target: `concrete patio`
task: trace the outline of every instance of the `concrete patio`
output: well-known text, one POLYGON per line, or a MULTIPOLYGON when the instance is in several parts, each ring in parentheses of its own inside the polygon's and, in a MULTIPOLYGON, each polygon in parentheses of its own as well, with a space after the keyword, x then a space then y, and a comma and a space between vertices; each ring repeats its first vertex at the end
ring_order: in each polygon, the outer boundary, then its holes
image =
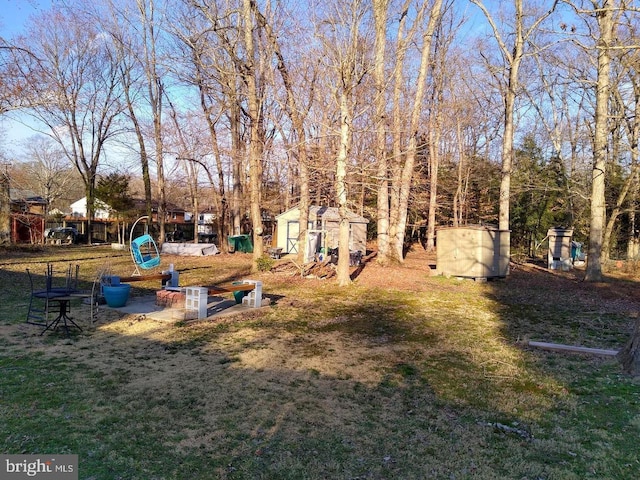
MULTIPOLYGON (((126 314, 144 315, 151 319, 159 321, 174 322, 197 319, 198 311, 187 311, 183 305, 175 306, 162 306, 157 304, 157 298, 155 294, 136 297, 130 297, 125 306, 114 308, 105 305, 100 307, 113 310, 126 314)), ((238 304, 232 299, 228 299, 218 296, 209 296, 207 303, 207 319, 217 318, 236 314, 247 311, 255 310, 255 308, 246 305, 238 304)))

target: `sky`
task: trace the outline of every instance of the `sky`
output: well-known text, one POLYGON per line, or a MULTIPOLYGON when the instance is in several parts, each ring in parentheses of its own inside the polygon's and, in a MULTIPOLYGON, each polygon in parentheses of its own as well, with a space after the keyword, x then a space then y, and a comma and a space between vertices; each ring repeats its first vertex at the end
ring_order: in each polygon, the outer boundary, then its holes
MULTIPOLYGON (((23 33, 26 24, 31 16, 49 9, 53 5, 62 3, 66 0, 0 0, 0 36, 9 39, 14 36, 23 33)), ((6 118, 0 120, 0 142, 4 148, 8 147, 10 152, 17 153, 22 150, 21 143, 37 133, 26 126, 6 118)), ((459 3, 469 21, 465 36, 472 33, 477 34, 479 29, 485 29, 486 25, 479 10, 467 1, 459 3)), ((500 0, 485 0, 486 4, 494 9, 500 0)))
MULTIPOLYGON (((48 9, 55 0, 0 0, 0 37, 8 39, 23 32, 25 24, 31 15, 36 14, 42 10, 48 9)), ((20 151, 19 143, 32 136, 36 133, 31 129, 25 126, 4 118, 0 124, 0 129, 4 130, 3 134, 5 147, 9 147, 10 151, 20 151)))
POLYGON ((0 36, 5 37, 10 37, 21 32, 30 15, 49 8, 52 4, 52 0, 0 0, 0 36))

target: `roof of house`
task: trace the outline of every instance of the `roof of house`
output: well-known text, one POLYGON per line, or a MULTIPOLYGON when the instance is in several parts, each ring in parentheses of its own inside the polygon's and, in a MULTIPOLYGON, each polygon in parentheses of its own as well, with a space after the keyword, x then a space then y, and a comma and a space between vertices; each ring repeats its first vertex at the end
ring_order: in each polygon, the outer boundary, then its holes
POLYGON ((41 196, 34 193, 33 191, 25 189, 20 189, 10 188, 10 201, 13 203, 18 203, 41 204, 46 205, 47 201, 41 196))

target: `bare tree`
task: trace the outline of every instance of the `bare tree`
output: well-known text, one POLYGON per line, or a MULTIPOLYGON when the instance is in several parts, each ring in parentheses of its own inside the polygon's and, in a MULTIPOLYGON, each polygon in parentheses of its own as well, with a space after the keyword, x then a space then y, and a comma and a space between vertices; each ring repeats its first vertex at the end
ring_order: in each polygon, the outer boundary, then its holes
MULTIPOLYGON (((397 240, 400 218, 400 189, 402 166, 402 161, 405 157, 403 143, 404 131, 403 120, 406 116, 406 107, 403 103, 402 97, 406 87, 405 82, 405 62, 413 63, 413 59, 407 62, 407 56, 422 23, 428 3, 424 1, 416 7, 416 11, 411 12, 411 1, 404 1, 400 7, 399 16, 400 20, 396 31, 392 64, 391 101, 392 105, 391 122, 391 157, 389 162, 386 157, 377 158, 378 166, 378 256, 377 261, 383 265, 390 263, 402 262, 402 244, 398 252, 397 240), (411 17, 414 23, 409 23, 411 17)), ((420 62, 420 72, 424 70, 424 74, 419 76, 417 86, 423 93, 427 66, 420 62)), ((380 151, 376 150, 377 155, 381 155, 380 151)), ((406 127, 406 131, 410 131, 410 127, 406 127)), ((378 136, 377 143, 382 140, 378 136)), ((407 97, 411 94, 406 92, 407 97)))
POLYGON ((375 156, 378 164, 377 175, 378 179, 377 198, 377 229, 378 233, 377 244, 379 252, 378 261, 385 264, 389 249, 389 182, 387 177, 388 173, 387 130, 386 114, 387 108, 387 100, 386 96, 387 82, 385 72, 385 57, 387 41, 387 31, 389 0, 373 0, 373 10, 375 34, 373 76, 375 92, 374 103, 375 113, 373 118, 376 133, 375 146, 375 156))
POLYGON ((220 51, 217 56, 225 54, 226 64, 219 63, 219 81, 226 97, 231 133, 231 142, 234 222, 234 229, 239 230, 241 193, 243 188, 243 158, 248 152, 249 189, 249 208, 253 232, 254 248, 254 259, 261 257, 264 249, 262 236, 264 232, 262 221, 261 200, 263 165, 263 155, 267 138, 264 108, 266 89, 270 82, 267 76, 266 67, 269 63, 264 59, 269 55, 262 40, 262 33, 252 0, 232 1, 218 5, 207 4, 194 0, 190 0, 190 4, 209 22, 209 30, 212 34, 212 40, 220 51), (247 141, 243 136, 243 118, 249 137, 247 141))
POLYGON ((499 229, 503 231, 509 230, 510 188, 513 163, 513 157, 515 122, 514 116, 515 102, 520 89, 519 73, 521 64, 526 52, 526 47, 538 29, 541 23, 551 15, 559 2, 555 0, 550 10, 538 16, 527 26, 523 0, 513 0, 513 30, 502 32, 499 25, 482 0, 469 0, 474 4, 479 7, 488 21, 499 49, 504 67, 501 80, 503 86, 502 95, 504 111, 504 126, 503 130, 501 162, 502 167, 499 206, 499 229))
POLYGON ((337 282, 343 287, 351 282, 349 271, 350 251, 349 252, 350 226, 348 210, 348 163, 352 145, 354 118, 357 114, 355 108, 355 93, 367 71, 366 49, 362 47, 366 38, 361 30, 366 10, 365 1, 353 0, 346 5, 332 4, 326 17, 318 24, 318 32, 325 51, 327 66, 332 75, 330 88, 337 106, 339 118, 337 128, 337 150, 335 154, 335 199, 339 214, 337 282))
POLYGON ((251 217, 253 228, 254 259, 260 258, 263 253, 263 244, 262 237, 263 233, 262 214, 260 205, 262 185, 262 155, 264 146, 262 134, 263 122, 260 93, 258 83, 259 69, 254 34, 254 13, 251 0, 243 0, 242 7, 243 25, 246 54, 245 60, 240 70, 247 89, 248 114, 250 131, 249 150, 250 206, 251 217))
MULTIPOLYGON (((215 49, 208 41, 207 28, 187 5, 185 12, 179 12, 173 33, 180 41, 180 47, 176 61, 182 58, 182 68, 178 70, 177 74, 181 81, 196 88, 198 93, 199 107, 207 127, 208 135, 207 141, 203 141, 203 145, 208 145, 216 168, 205 167, 213 195, 212 201, 217 215, 217 235, 220 240, 219 245, 220 250, 224 252, 228 251, 227 242, 223 241, 231 230, 228 220, 230 203, 228 196, 226 170, 223 160, 224 155, 219 136, 219 131, 225 115, 227 104, 216 97, 216 89, 214 85, 219 83, 213 74, 212 69, 223 75, 220 69, 211 67, 217 63, 209 54, 215 49), (213 171, 217 172, 214 177, 213 171)), ((194 158, 193 153, 184 153, 179 155, 194 158)))
MULTIPOLYGON (((631 98, 630 107, 633 113, 625 117, 625 126, 627 133, 632 167, 636 172, 640 163, 640 72, 631 66, 637 64, 640 56, 640 52, 636 51, 630 56, 630 61, 624 61, 628 72, 629 83, 631 84, 631 90, 630 94, 631 98)), ((627 251, 627 257, 634 260, 638 255, 640 242, 636 230, 636 206, 638 199, 638 193, 639 187, 637 177, 631 186, 629 206, 629 235, 627 251)), ((622 102, 626 105, 628 102, 622 102)))
POLYGON ((41 136, 30 137, 26 143, 22 161, 23 175, 22 177, 26 187, 40 195, 47 202, 45 214, 46 216, 54 202, 66 194, 72 181, 76 179, 70 170, 69 164, 58 144, 47 137, 41 136))
POLYGON ((142 47, 137 31, 136 16, 131 16, 124 4, 109 0, 105 7, 108 15, 101 10, 93 13, 96 19, 111 36, 113 43, 113 47, 118 56, 118 68, 124 103, 126 110, 137 144, 143 183, 146 213, 152 219, 152 190, 150 170, 150 161, 147 144, 149 140, 144 128, 141 110, 140 97, 144 97, 145 84, 141 57, 142 47))
POLYGON ((315 86, 315 74, 312 78, 311 82, 305 86, 310 98, 306 108, 303 107, 297 97, 290 68, 286 60, 277 35, 265 17, 257 8, 257 2, 252 2, 253 8, 259 25, 265 30, 277 61, 277 67, 284 86, 285 96, 285 109, 290 119, 296 145, 297 163, 299 176, 298 181, 300 188, 300 196, 299 207, 300 215, 299 219, 298 250, 298 262, 303 263, 305 259, 305 246, 307 242, 307 229, 310 203, 309 188, 309 176, 307 148, 307 137, 305 129, 305 118, 312 103, 315 86))
POLYGON ((158 199, 157 218, 159 226, 159 243, 164 242, 167 205, 165 183, 163 117, 163 111, 166 94, 167 96, 165 75, 167 68, 162 65, 159 52, 162 34, 162 13, 157 10, 155 0, 136 0, 139 17, 139 27, 141 35, 141 45, 142 49, 139 55, 139 60, 146 78, 147 100, 152 116, 154 148, 156 167, 157 199, 158 199))
POLYGON ((16 65, 15 78, 26 86, 22 93, 22 98, 28 108, 25 112, 40 121, 48 129, 41 131, 57 142, 66 156, 78 170, 84 183, 88 209, 88 242, 91 243, 91 221, 97 172, 106 142, 118 132, 114 127, 114 122, 121 112, 118 84, 117 59, 98 29, 85 19, 80 11, 54 9, 37 17, 29 27, 29 35, 15 40, 18 47, 12 51, 13 61, 16 65))
MULTIPOLYGON (((429 185, 429 196, 428 219, 426 246, 426 251, 433 251, 435 247, 436 233, 436 216, 438 205, 438 194, 439 184, 438 177, 440 165, 442 139, 445 134, 444 130, 447 117, 446 112, 448 107, 444 100, 446 92, 451 89, 450 54, 451 45, 454 38, 454 31, 453 24, 441 21, 434 35, 433 59, 431 71, 432 82, 427 124, 429 128, 428 134, 429 169, 430 180, 429 185)), ((450 3, 445 8, 450 9, 450 3)))
POLYGON ((606 200, 605 196, 608 143, 610 129, 609 114, 609 103, 611 95, 611 84, 610 75, 613 50, 626 47, 618 44, 615 32, 617 23, 626 6, 615 0, 592 0, 580 2, 565 0, 574 10, 577 15, 585 20, 585 36, 593 41, 593 46, 582 45, 583 49, 596 52, 595 107, 595 118, 593 130, 593 159, 589 240, 589 247, 585 280, 590 281, 602 281, 602 252, 606 221, 606 200), (595 26, 589 21, 595 17, 595 26))
MULTIPOLYGON (((640 122, 637 117, 640 112, 640 90, 638 86, 638 75, 633 66, 631 68, 623 67, 612 80, 610 107, 611 113, 611 124, 610 129, 613 133, 611 143, 610 170, 614 169, 619 159, 625 157, 629 159, 626 171, 626 175, 605 224, 602 245, 602 262, 606 263, 609 259, 614 228, 627 205, 629 197, 633 192, 638 183, 638 174, 640 168, 638 154, 638 136, 640 132, 640 122), (627 94, 627 88, 630 84, 632 90, 627 94)), ((629 241, 629 245, 633 244, 633 232, 629 241)), ((623 55, 622 61, 626 62, 623 55)))
MULTIPOLYGON (((422 38, 416 90, 411 103, 409 119, 407 144, 404 150, 404 163, 397 168, 392 187, 393 197, 391 204, 396 210, 391 212, 391 238, 392 246, 391 253, 395 261, 401 262, 403 258, 405 234, 411 184, 415 165, 418 146, 419 127, 423 103, 425 97, 427 76, 432 59, 432 45, 435 31, 441 20, 443 5, 443 0, 434 0, 429 14, 427 23, 422 33, 422 38)), ((394 117, 400 116, 399 104, 396 100, 394 117)), ((397 145, 394 149, 394 157, 401 158, 397 145)), ((400 135, 399 130, 393 130, 396 137, 400 135)), ((395 89, 400 88, 397 79, 395 89)), ((398 145, 399 138, 395 138, 394 142, 398 145)), ((396 69, 402 66, 401 63, 396 69)))

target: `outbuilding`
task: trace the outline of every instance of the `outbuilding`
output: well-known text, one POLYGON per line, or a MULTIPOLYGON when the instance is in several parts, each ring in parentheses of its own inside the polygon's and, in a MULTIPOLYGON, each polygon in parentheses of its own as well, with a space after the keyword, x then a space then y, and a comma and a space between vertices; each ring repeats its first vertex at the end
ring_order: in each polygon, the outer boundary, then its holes
POLYGON ((510 251, 510 230, 499 230, 496 226, 484 225, 466 225, 457 227, 442 227, 437 230, 436 245, 436 272, 441 275, 481 279, 506 277, 509 271, 510 251))
POLYGON ((572 243, 573 229, 560 227, 555 227, 548 230, 547 235, 549 243, 549 247, 547 257, 549 269, 557 269, 570 270, 573 266, 572 243))
MULTIPOLYGON (((326 255, 329 249, 338 248, 339 228, 340 215, 336 207, 317 206, 313 205, 309 208, 307 244, 305 250, 305 261, 311 261, 317 253, 326 255)), ((299 252, 300 212, 299 205, 276 216, 276 223, 275 238, 272 245, 278 249, 282 249, 282 253, 295 254, 299 252)), ((369 220, 349 210, 348 215, 350 225, 349 248, 350 252, 359 252, 364 256, 366 252, 367 226, 369 220)))

